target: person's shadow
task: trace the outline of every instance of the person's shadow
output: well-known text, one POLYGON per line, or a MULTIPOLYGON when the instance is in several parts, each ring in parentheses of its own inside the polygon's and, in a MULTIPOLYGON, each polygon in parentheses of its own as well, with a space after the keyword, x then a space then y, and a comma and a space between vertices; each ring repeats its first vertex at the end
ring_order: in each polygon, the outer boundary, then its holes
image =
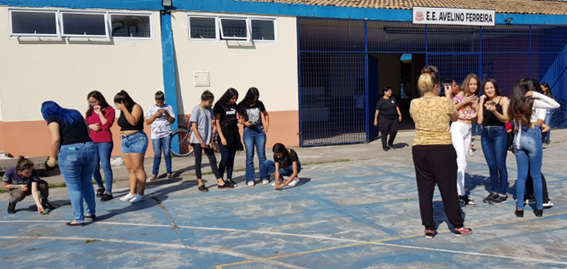
MULTIPOLYGON (((122 214, 142 210, 156 206, 168 199, 171 193, 184 190, 198 185, 197 180, 186 181, 182 181, 182 178, 175 178, 171 179, 159 180, 146 183, 146 190, 147 193, 143 201, 136 203, 129 203, 129 205, 123 208, 117 209, 110 209, 108 214, 101 215, 97 215, 97 221, 103 221, 122 214), (163 188, 159 188, 160 185, 165 185, 167 184, 171 184, 173 185, 163 188), (180 184, 172 184, 180 182, 180 184)), ((116 196, 121 196, 127 194, 130 190, 126 190, 119 192, 115 192, 116 196)))
MULTIPOLYGON (((442 223, 446 223, 448 227, 451 232, 454 228, 454 227, 449 221, 446 215, 443 203, 440 199, 439 201, 434 201, 433 204, 434 211, 433 214, 433 218, 436 225, 435 229, 436 233, 442 223)), ((466 214, 461 208, 460 212, 463 219, 464 221, 466 218, 466 214)))

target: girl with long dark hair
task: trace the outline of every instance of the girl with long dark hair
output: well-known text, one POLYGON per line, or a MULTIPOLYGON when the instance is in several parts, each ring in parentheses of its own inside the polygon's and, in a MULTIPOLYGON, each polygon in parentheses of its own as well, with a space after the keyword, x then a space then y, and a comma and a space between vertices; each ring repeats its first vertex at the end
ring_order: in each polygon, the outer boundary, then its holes
POLYGON ((509 99, 500 95, 497 80, 490 78, 483 82, 482 88, 484 93, 480 98, 477 123, 482 125, 481 143, 484 155, 489 169, 491 184, 491 193, 482 201, 486 203, 501 203, 507 200, 506 190, 508 185, 508 177, 506 165, 506 161, 508 142, 508 136, 505 124, 509 121, 508 114, 508 105, 509 99))
POLYGON ((244 99, 239 104, 238 114, 240 123, 244 125, 243 138, 246 150, 246 181, 248 186, 255 186, 254 149, 255 147, 256 149, 259 161, 260 171, 260 179, 263 184, 269 184, 269 173, 267 168, 264 164, 266 160, 265 152, 266 138, 266 133, 268 132, 269 122, 268 113, 263 103, 259 99, 260 94, 257 88, 251 87, 247 92, 244 99))
POLYGON ((144 196, 146 181, 146 174, 144 168, 144 159, 148 144, 148 138, 143 129, 144 122, 143 117, 143 108, 133 100, 126 91, 122 90, 114 96, 114 101, 116 108, 121 111, 120 116, 117 122, 121 129, 120 131, 122 140, 121 149, 124 163, 128 170, 130 188, 130 192, 119 200, 123 201, 127 201, 131 203, 141 202, 144 196))
POLYGON ((289 149, 285 147, 282 143, 277 143, 273 146, 272 150, 274 154, 273 156, 273 160, 266 160, 265 165, 268 169, 270 173, 274 173, 275 175, 274 189, 279 190, 285 186, 296 186, 299 181, 298 175, 301 170, 301 165, 297 153, 293 149, 289 149), (287 180, 284 179, 284 176, 290 177, 287 180))
POLYGON ((234 164, 234 159, 237 151, 243 150, 243 147, 238 126, 237 110, 238 108, 236 104, 238 97, 238 91, 230 87, 216 103, 213 109, 215 116, 215 123, 218 136, 217 137, 219 147, 221 155, 221 159, 219 165, 220 174, 222 179, 226 169, 226 182, 235 186, 236 188, 237 184, 232 180, 232 176, 234 164))
POLYGON ((91 138, 97 147, 98 153, 97 166, 93 174, 93 178, 97 184, 98 188, 96 195, 97 197, 101 197, 100 201, 104 202, 113 199, 112 191, 113 181, 113 174, 110 162, 113 149, 113 142, 112 133, 110 129, 114 123, 115 117, 115 112, 114 108, 110 107, 104 97, 100 92, 95 90, 90 92, 87 96, 87 100, 89 103, 89 107, 86 113, 85 119, 88 125, 91 138), (103 184, 100 169, 101 165, 105 177, 106 189, 103 184))
POLYGON ((63 108, 53 101, 47 101, 42 104, 41 111, 44 119, 48 124, 48 128, 51 135, 51 148, 47 165, 54 168, 57 159, 62 174, 69 192, 72 208, 73 208, 74 220, 65 224, 68 226, 84 226, 84 222, 85 218, 96 219, 96 206, 94 190, 91 179, 97 164, 98 149, 89 136, 87 126, 80 112, 76 110, 63 108), (87 214, 84 214, 83 201, 85 201, 87 214))
POLYGON ((467 163, 467 155, 471 146, 472 126, 473 119, 476 119, 479 100, 478 96, 478 91, 480 80, 476 74, 468 74, 461 85, 461 89, 453 99, 459 118, 451 126, 452 142, 457 154, 457 161, 458 167, 457 180, 458 192, 461 205, 475 205, 474 200, 469 198, 465 189, 465 174, 467 163))
POLYGON ((532 120, 533 109, 554 109, 559 107, 559 104, 554 100, 540 93, 534 91, 534 85, 532 80, 525 78, 521 78, 516 83, 511 97, 508 114, 512 122, 516 125, 517 131, 514 138, 514 148, 518 172, 518 178, 516 182, 516 206, 515 215, 518 217, 524 217, 524 200, 526 180, 529 172, 533 180, 534 192, 536 202, 535 217, 543 217, 543 198, 541 174, 542 158, 541 130, 539 125, 535 124, 532 120))
POLYGON ((425 228, 424 234, 426 238, 433 238, 436 234, 435 229, 436 225, 433 216, 433 196, 436 184, 438 186, 447 218, 454 228, 454 236, 459 236, 472 234, 472 230, 465 227, 458 198, 456 177, 458 168, 457 163, 457 156, 452 143, 449 123, 457 120, 459 116, 452 101, 447 98, 437 96, 440 89, 440 81, 437 69, 432 66, 424 68, 418 80, 418 87, 423 97, 412 100, 410 106, 410 114, 415 123, 415 136, 412 149, 412 154, 416 175, 420 212, 422 223, 425 228))

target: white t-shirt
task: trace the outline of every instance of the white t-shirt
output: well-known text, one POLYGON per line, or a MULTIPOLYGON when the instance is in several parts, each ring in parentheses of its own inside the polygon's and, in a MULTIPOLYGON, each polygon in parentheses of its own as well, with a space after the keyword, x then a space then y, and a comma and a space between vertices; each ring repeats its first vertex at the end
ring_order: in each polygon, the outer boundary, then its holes
MULTIPOLYGON (((170 135, 172 131, 171 127, 171 123, 167 119, 167 115, 163 114, 158 117, 152 122, 151 127, 151 139, 159 139, 170 135)), ((160 107, 154 104, 148 110, 146 115, 146 119, 150 118, 160 109, 166 109, 169 115, 175 118, 173 109, 170 105, 164 104, 164 106, 160 107)))

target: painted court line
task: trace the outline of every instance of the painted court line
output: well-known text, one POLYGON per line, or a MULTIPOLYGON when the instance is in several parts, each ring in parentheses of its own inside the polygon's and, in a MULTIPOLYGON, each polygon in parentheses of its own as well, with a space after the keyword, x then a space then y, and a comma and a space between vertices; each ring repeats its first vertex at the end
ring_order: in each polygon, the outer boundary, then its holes
MULTIPOLYGON (((10 240, 57 240, 78 241, 97 240, 103 242, 109 242, 127 244, 131 244, 144 245, 158 247, 162 248, 185 249, 193 250, 202 252, 213 253, 218 253, 237 257, 241 258, 252 259, 256 258, 254 256, 243 254, 230 250, 223 249, 217 248, 206 248, 202 247, 188 246, 180 244, 162 243, 150 242, 146 241, 128 240, 117 239, 99 238, 75 237, 42 236, 0 236, 0 239, 10 240)), ((277 261, 274 261, 269 264, 295 269, 306 269, 302 267, 277 261)))
MULTIPOLYGON (((277 259, 334 250, 366 245, 374 245, 410 249, 423 250, 488 257, 527 261, 534 262, 567 265, 567 262, 550 260, 545 260, 529 258, 498 255, 433 248, 403 245, 399 244, 384 243, 384 242, 421 237, 423 234, 408 235, 371 241, 365 241, 350 239, 335 238, 325 236, 297 234, 258 230, 256 231, 227 228, 217 228, 193 226, 178 226, 178 228, 186 229, 218 231, 285 236, 289 236, 327 240, 345 242, 351 242, 351 244, 280 255, 259 259, 255 257, 226 250, 220 250, 212 248, 204 248, 164 243, 160 243, 131 240, 109 239, 96 239, 104 241, 120 243, 137 244, 178 248, 187 248, 200 251, 219 253, 248 259, 240 262, 218 265, 215 267, 219 269, 230 266, 247 264, 261 262, 272 264, 277 259)), ((12 236, 0 236, 0 239, 32 239, 55 240, 86 240, 94 238, 70 237, 56 237, 42 236, 38 237, 12 236)), ((93 223, 95 225, 108 225, 131 226, 171 228, 171 225, 134 223, 127 223, 98 221, 93 223)), ((532 218, 512 219, 495 223, 476 226, 473 228, 478 229, 493 226, 532 220, 542 218, 530 217, 532 218)), ((63 223, 66 221, 60 220, 47 221, 43 220, 11 220, 7 221, 0 221, 0 223, 63 223)), ((567 214, 567 211, 544 215, 544 218, 567 214)), ((302 268, 292 265, 278 262, 278 265, 284 266, 290 268, 302 268)), ((440 234, 451 232, 447 230, 437 233, 440 234)))

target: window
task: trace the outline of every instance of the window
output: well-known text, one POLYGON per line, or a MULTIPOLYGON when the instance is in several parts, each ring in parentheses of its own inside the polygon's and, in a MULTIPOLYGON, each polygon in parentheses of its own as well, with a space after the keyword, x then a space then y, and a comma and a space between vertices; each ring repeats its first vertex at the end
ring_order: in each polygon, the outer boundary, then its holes
POLYGON ((274 20, 260 20, 252 19, 251 23, 252 27, 252 39, 255 40, 275 40, 275 33, 274 20))
POLYGON ((244 18, 241 19, 237 18, 220 18, 221 38, 225 40, 231 40, 229 39, 240 40, 248 40, 248 19, 244 18))
POLYGON ((57 11, 22 11, 10 10, 11 36, 15 35, 20 36, 58 36, 59 34, 57 24, 57 11))
POLYGON ((188 15, 189 40, 207 40, 211 41, 230 40, 235 40, 276 41, 276 18, 252 17, 254 18, 241 16, 227 17, 211 15, 188 15))
POLYGON ((111 21, 112 37, 128 37, 147 38, 151 38, 151 30, 150 15, 134 15, 112 14, 111 17, 111 21))
POLYGON ((189 35, 190 39, 217 39, 216 30, 216 17, 189 17, 189 28, 190 30, 189 35))
POLYGON ((102 14, 74 13, 69 13, 63 12, 62 17, 63 35, 68 36, 82 36, 89 37, 87 36, 100 37, 108 37, 106 26, 106 14, 102 14))

